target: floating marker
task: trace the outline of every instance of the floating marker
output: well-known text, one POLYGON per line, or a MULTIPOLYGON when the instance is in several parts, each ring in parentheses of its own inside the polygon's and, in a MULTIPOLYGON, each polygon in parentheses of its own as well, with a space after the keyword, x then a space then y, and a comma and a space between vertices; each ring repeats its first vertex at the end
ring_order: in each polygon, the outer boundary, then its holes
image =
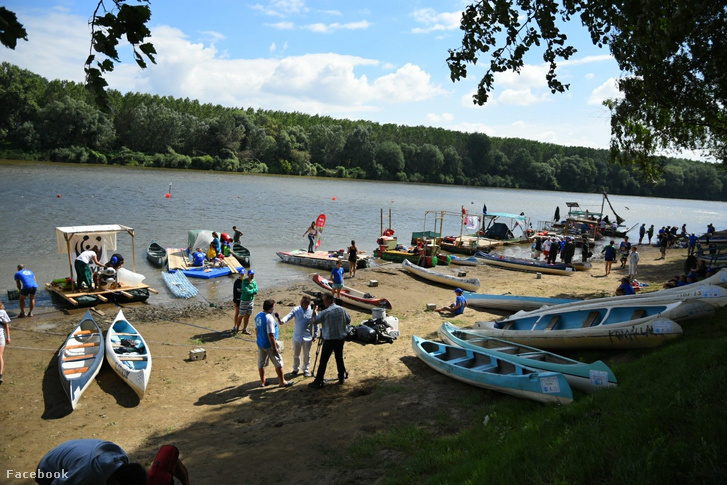
POLYGON ((171 196, 170 192, 169 194, 168 192, 165 196, 166 198, 170 198, 171 196))
POLYGON ((61 198, 61 194, 57 194, 57 198, 61 198))
POLYGON ((332 196, 332 200, 335 201, 336 199, 335 195, 333 198, 332 196))

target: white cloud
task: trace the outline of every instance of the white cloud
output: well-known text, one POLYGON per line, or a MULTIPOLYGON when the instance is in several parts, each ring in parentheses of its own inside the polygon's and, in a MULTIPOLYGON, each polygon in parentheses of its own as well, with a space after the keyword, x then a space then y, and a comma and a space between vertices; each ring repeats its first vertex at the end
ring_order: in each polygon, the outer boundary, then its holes
POLYGON ((593 73, 587 73, 584 77, 586 78, 584 79, 590 80, 595 78, 595 74, 593 73))
POLYGON ((547 92, 540 95, 536 95, 529 89, 507 89, 500 93, 497 97, 498 102, 505 105, 528 106, 539 103, 549 101, 550 96, 547 92))
POLYGON ((452 113, 429 113, 425 116, 427 120, 433 123, 447 123, 453 121, 454 117, 452 113))
POLYGON ((527 89, 531 88, 540 89, 547 89, 546 75, 549 68, 545 65, 539 65, 525 64, 519 73, 508 71, 495 74, 495 86, 501 86, 519 89, 527 89))
POLYGON ((280 30, 292 30, 295 28, 295 24, 291 22, 285 21, 275 23, 271 24, 266 24, 267 26, 280 30))
POLYGON ((563 60, 559 61, 558 64, 560 66, 569 66, 586 64, 597 63, 601 62, 610 61, 614 59, 612 55, 608 54, 604 54, 602 55, 586 56, 582 58, 563 60))
POLYGON ((345 23, 332 23, 328 24, 320 23, 316 23, 303 26, 302 28, 318 33, 328 33, 340 30, 364 30, 370 28, 370 23, 364 20, 364 21, 345 23))
POLYGON ((274 53, 276 49, 276 45, 274 41, 269 48, 269 52, 273 53, 273 51, 274 53))
POLYGON ((433 8, 425 8, 414 11, 412 15, 417 23, 423 24, 423 27, 417 27, 412 29, 412 33, 427 33, 435 31, 446 31, 459 29, 460 21, 462 15, 462 11, 437 13, 433 8))
POLYGON ((260 4, 260 3, 252 5, 253 9, 270 16, 285 17, 301 13, 305 13, 309 10, 306 6, 304 0, 270 0, 264 4, 260 4))
POLYGON ((210 39, 212 41, 217 41, 226 39, 226 36, 221 33, 214 31, 202 31, 200 32, 206 39, 210 39))
POLYGON ((614 98, 619 99, 624 96, 618 91, 615 78, 610 78, 597 88, 593 90, 587 101, 587 105, 602 105, 603 101, 614 98))

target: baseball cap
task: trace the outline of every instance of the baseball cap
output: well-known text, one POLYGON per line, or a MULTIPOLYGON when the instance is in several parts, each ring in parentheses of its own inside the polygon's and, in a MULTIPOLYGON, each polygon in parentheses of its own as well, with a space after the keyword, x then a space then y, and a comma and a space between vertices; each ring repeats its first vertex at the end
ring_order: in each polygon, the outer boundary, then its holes
POLYGON ((249 270, 248 270, 247 274, 250 275, 255 275, 255 271, 251 269, 249 270))
POLYGON ((464 291, 460 288, 457 288, 453 291, 456 293, 461 293, 464 291))

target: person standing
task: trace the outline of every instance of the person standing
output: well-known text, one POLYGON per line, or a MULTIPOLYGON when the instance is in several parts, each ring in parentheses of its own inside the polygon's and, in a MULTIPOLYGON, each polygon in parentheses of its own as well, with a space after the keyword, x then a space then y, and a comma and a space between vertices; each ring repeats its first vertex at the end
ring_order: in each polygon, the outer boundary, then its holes
POLYGON ((265 369, 268 365, 272 360, 278 379, 279 387, 291 387, 295 382, 285 380, 283 368, 283 358, 279 348, 278 341, 279 329, 277 320, 273 315, 275 301, 271 299, 266 299, 263 304, 263 311, 259 312, 255 317, 256 339, 258 350, 258 369, 262 386, 267 386, 267 381, 265 375, 265 369))
POLYGON ((84 283, 88 289, 92 289, 93 283, 97 277, 91 272, 90 265, 92 263, 97 266, 102 266, 98 259, 98 255, 96 251, 92 249, 90 249, 80 253, 74 262, 74 266, 77 276, 77 288, 82 290, 84 283))
POLYGON ((616 258, 616 249, 614 245, 616 241, 611 240, 609 244, 602 249, 601 253, 604 253, 605 259, 605 275, 609 275, 611 270, 612 265, 616 258))
POLYGON ((582 247, 581 245, 582 253, 582 263, 586 263, 588 259, 590 256, 590 244, 588 240, 588 237, 584 234, 582 238, 582 247))
POLYGON ((244 234, 242 231, 238 230, 237 226, 232 226, 233 232, 233 243, 241 243, 241 238, 244 234))
POLYGON ((565 245, 563 251, 563 260, 566 265, 571 265, 573 257, 575 253, 575 244, 572 239, 572 237, 568 236, 565 241, 565 245))
POLYGON ((9 329, 11 321, 5 309, 4 304, 0 301, 0 385, 3 381, 4 367, 4 349, 7 342, 8 346, 11 342, 9 329))
POLYGON ((337 259, 335 267, 331 270, 331 279, 332 295, 336 298, 340 299, 340 294, 344 284, 344 278, 343 274, 344 272, 343 263, 341 259, 337 259))
POLYGON ((311 301, 310 297, 306 295, 301 298, 300 305, 293 308, 288 315, 282 318, 281 324, 284 324, 294 318, 295 322, 293 337, 293 364, 292 375, 295 376, 300 372, 301 366, 301 350, 303 355, 303 375, 310 378, 310 356, 312 343, 317 337, 317 331, 310 322, 313 314, 313 310, 310 305, 311 301))
POLYGON ((348 249, 349 274, 349 277, 354 277, 356 273, 357 257, 359 250, 356 245, 355 240, 351 240, 351 245, 348 249))
POLYGON ((28 317, 32 317, 35 304, 35 296, 38 288, 37 281, 34 274, 31 270, 25 268, 23 264, 19 264, 17 267, 17 271, 14 276, 15 281, 19 292, 19 298, 20 312, 17 318, 23 318, 26 316, 25 309, 25 299, 29 298, 29 310, 27 314, 28 317))
POLYGON ((664 235, 660 235, 659 241, 659 245, 661 256, 656 260, 665 259, 666 252, 669 240, 669 238, 667 234, 662 234, 664 235))
POLYGON ((637 266, 639 262, 640 258, 637 247, 638 246, 634 245, 631 247, 631 251, 629 255, 629 279, 633 279, 637 272, 637 266))
POLYGON ((240 305, 242 289, 242 284, 245 277, 245 272, 244 267, 238 277, 233 284, 233 302, 235 309, 233 317, 233 326, 231 332, 232 336, 237 333, 239 326, 238 320, 241 318, 240 313, 240 305))
POLYGON ((693 233, 691 233, 688 238, 688 256, 692 256, 695 252, 698 239, 696 235, 693 233))
POLYGON ((647 231, 648 239, 648 244, 651 245, 651 241, 654 233, 654 226, 652 223, 647 231))
POLYGON ((646 232, 645 223, 641 225, 639 229, 639 243, 637 244, 641 245, 646 232))
POLYGON ((59 445, 50 451, 43 457, 38 465, 36 482, 42 485, 55 483, 90 484, 106 484, 147 485, 147 472, 141 464, 130 462, 128 457, 124 450, 115 443, 96 439, 78 439, 68 441, 59 445), (54 480, 60 473, 67 477, 63 480, 54 480))
POLYGON ((315 225, 315 221, 313 221, 310 226, 303 235, 303 237, 307 236, 309 240, 308 253, 313 253, 315 246, 315 239, 318 234, 318 231, 315 225))
POLYGON ((621 264, 621 268, 625 268, 626 264, 628 260, 632 244, 629 241, 628 236, 624 236, 624 240, 620 243, 619 248, 620 260, 621 264))
POLYGON ((323 339, 322 353, 319 367, 314 380, 309 386, 316 389, 324 388, 325 384, 324 379, 328 361, 332 353, 334 354, 337 366, 339 384, 343 384, 348 376, 343 359, 343 350, 348 326, 351 322, 351 318, 343 308, 335 304, 332 294, 327 293, 323 295, 323 302, 324 310, 316 314, 316 308, 313 309, 312 324, 321 324, 321 335, 323 339))
POLYGON ((239 308, 235 322, 235 326, 232 332, 235 335, 239 330, 241 322, 243 326, 242 333, 248 335, 252 333, 248 330, 249 320, 254 308, 254 300, 255 296, 258 292, 258 287, 257 282, 254 280, 255 270, 249 269, 246 277, 242 279, 240 286, 240 297, 239 308))

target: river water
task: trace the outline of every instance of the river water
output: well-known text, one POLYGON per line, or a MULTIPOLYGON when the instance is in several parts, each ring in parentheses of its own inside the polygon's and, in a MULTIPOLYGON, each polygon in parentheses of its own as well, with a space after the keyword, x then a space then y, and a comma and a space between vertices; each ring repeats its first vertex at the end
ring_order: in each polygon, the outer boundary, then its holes
MULTIPOLYGON (((145 250, 152 238, 165 247, 186 247, 189 229, 206 229, 231 233, 234 224, 244 232, 243 243, 252 252, 252 264, 261 289, 305 280, 315 271, 281 262, 275 251, 308 247, 303 233, 321 212, 327 215, 321 250, 345 249, 353 238, 361 250, 372 252, 381 230, 381 214, 384 210, 384 228, 388 227, 388 214, 399 241, 407 244, 413 231, 433 230, 433 215, 425 216, 426 211, 460 212, 463 205, 471 213, 480 214, 485 203, 489 212, 526 213, 533 224, 552 219, 557 206, 563 218, 567 212, 566 202, 578 202, 583 210, 600 211, 603 196, 598 194, 429 185, 163 169, 26 162, 0 162, 0 277, 7 289, 15 288, 13 277, 18 262, 33 270, 41 287, 50 280, 69 275, 68 257, 57 253, 55 226, 121 224, 135 228, 136 271, 146 276, 145 282, 160 292, 149 299, 150 304, 182 303, 167 290, 159 270, 146 261, 145 250), (165 197, 171 185, 171 198, 165 197)), ((727 203, 716 202, 609 195, 609 199, 627 227, 642 223, 653 224, 658 231, 661 226, 686 224, 689 232, 703 233, 710 222, 719 230, 727 228, 727 203)), ((203 298, 216 302, 232 299, 232 278, 226 277, 210 280, 192 280, 203 298)), ((131 270, 131 237, 119 233, 117 243, 131 270)), ((460 235, 459 217, 449 216, 444 218, 444 234, 460 235)), ((39 307, 52 306, 47 291, 40 291, 36 300, 39 307)), ((6 290, 1 292, 0 299, 11 309, 17 309, 17 301, 8 302, 6 290)), ((638 226, 630 233, 638 238, 638 226)))

